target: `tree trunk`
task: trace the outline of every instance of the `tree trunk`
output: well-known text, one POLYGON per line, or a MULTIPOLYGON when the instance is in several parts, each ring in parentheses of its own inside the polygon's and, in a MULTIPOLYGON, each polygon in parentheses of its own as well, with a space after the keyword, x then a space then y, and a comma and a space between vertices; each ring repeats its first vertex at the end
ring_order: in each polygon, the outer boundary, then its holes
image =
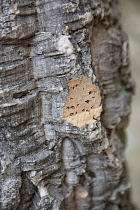
POLYGON ((1 201, 3 210, 87 210, 127 210, 132 209, 129 193, 130 185, 127 178, 127 173, 124 156, 125 140, 125 134, 124 129, 127 125, 130 112, 130 105, 133 92, 133 84, 129 67, 128 44, 127 36, 122 31, 120 23, 120 12, 119 5, 117 0, 39 0, 12 0, 8 1, 4 0, 1 3, 1 61, 0 74, 1 78, 0 101, 1 116, 0 120, 1 156, 1 176, 2 192, 1 201))

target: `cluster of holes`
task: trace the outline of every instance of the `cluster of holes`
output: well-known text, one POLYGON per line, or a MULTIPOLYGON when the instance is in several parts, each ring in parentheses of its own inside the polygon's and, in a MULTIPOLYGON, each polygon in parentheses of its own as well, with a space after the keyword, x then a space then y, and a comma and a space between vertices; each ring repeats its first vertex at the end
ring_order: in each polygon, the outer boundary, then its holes
POLYGON ((89 110, 82 109, 84 110, 81 111, 85 112, 83 111, 89 112, 89 110))
MULTIPOLYGON (((77 114, 77 110, 75 113, 70 113, 70 116, 74 116, 73 115, 77 114)), ((89 110, 87 110, 83 109, 82 112, 85 112, 83 111, 89 112, 89 110)), ((93 117, 94 120, 98 120, 97 119, 93 117)))
MULTIPOLYGON (((77 104, 76 107, 72 106, 69 106, 65 109, 69 109, 67 110, 72 109, 73 109, 73 110, 79 106, 79 104, 77 104)), ((69 114, 71 115, 69 116, 72 116, 76 114, 77 114, 77 110, 74 114, 73 112, 69 114)), ((76 85, 71 87, 71 89, 73 89, 79 85, 77 83, 76 85)), ((87 100, 84 102, 89 104, 91 100, 87 100)), ((82 112, 87 111, 85 112, 89 112, 89 110, 82 109, 82 112)), ((92 91, 87 92, 90 94, 88 95, 90 95, 94 92, 92 91)), ((91 109, 94 109, 94 106, 91 106, 91 109)), ((74 98, 72 97, 69 99, 71 100, 74 98)), ((96 120, 94 117, 92 118, 96 120)), ((84 86, 83 89, 84 91, 84 86)), ((94 98, 96 97, 91 97, 94 98)))
POLYGON ((78 79, 72 79, 68 85, 70 90, 70 92, 67 98, 67 100, 64 106, 63 115, 63 119, 65 119, 77 126, 80 127, 86 124, 87 123, 91 124, 93 122, 97 120, 98 114, 100 114, 100 108, 98 111, 99 102, 100 104, 100 97, 98 89, 95 85, 91 83, 90 79, 85 77, 81 77, 78 81, 78 79), (95 108, 95 113, 94 111, 95 108))
POLYGON ((77 83, 75 86, 71 87, 73 89, 79 85, 77 83))
POLYGON ((74 109, 76 108, 73 106, 69 107, 69 106, 65 109, 71 109, 69 108, 74 109))
MULTIPOLYGON (((66 109, 75 109, 75 107, 73 106, 70 107, 69 105, 66 109)), ((89 110, 82 109, 82 112, 87 111, 85 112, 89 112, 89 110)), ((71 113, 70 112, 70 116, 74 115, 74 113, 71 113)), ((94 109, 94 106, 91 106, 91 109, 94 109)), ((80 104, 77 104, 77 108, 79 105, 80 104)), ((89 100, 87 100, 88 102, 86 103, 89 103, 89 100)), ((77 114, 77 110, 75 113, 75 114, 77 114)), ((85 100, 85 102, 86 102, 86 101, 85 100)))

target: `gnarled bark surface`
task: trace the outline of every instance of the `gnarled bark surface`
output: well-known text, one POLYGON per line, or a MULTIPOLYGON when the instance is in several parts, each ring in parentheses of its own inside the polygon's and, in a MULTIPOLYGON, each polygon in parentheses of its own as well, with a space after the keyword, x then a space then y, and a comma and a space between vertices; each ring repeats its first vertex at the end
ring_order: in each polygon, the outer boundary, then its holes
MULTIPOLYGON (((1 199, 3 210, 45 210, 49 209, 56 210, 115 210, 119 209, 124 210, 132 209, 129 194, 130 185, 128 181, 124 158, 125 138, 124 128, 127 124, 130 111, 131 98, 133 91, 133 85, 130 74, 128 54, 128 42, 127 37, 122 31, 119 20, 120 16, 119 4, 117 0, 47 0, 15 0, 7 1, 0 1, 1 7, 1 38, 0 75, 1 79, 0 94, 0 103, 1 175, 2 194, 1 199), (72 79, 76 81, 84 76, 90 80, 95 88, 94 96, 98 95, 102 98, 100 106, 103 110, 101 114, 93 115, 94 119, 92 123, 87 120, 85 125, 79 127, 62 118, 64 106, 67 100, 69 92, 68 84, 72 79), (96 88, 100 91, 96 95, 96 88)), ((86 113, 86 104, 92 99, 85 95, 86 90, 90 96, 89 86, 82 84, 84 91, 83 100, 80 105, 83 109, 79 113, 83 111, 88 120, 88 116, 91 112, 89 106, 86 113)), ((79 115, 74 119, 79 123, 79 115)))

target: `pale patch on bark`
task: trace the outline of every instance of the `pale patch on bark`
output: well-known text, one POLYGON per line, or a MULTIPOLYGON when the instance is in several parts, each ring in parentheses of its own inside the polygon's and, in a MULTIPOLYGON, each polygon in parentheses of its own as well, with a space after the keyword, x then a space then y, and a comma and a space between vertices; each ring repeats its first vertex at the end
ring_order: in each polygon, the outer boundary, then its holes
POLYGON ((60 52, 65 54, 68 55, 72 54, 73 52, 73 46, 69 39, 69 37, 65 35, 61 35, 61 36, 58 41, 57 44, 58 51, 60 51, 60 52))
POLYGON ((79 16, 79 19, 84 19, 84 24, 82 25, 85 25, 90 24, 93 20, 93 13, 91 12, 87 12, 84 14, 79 16))
POLYGON ((85 190, 79 190, 79 192, 77 192, 77 195, 82 198, 86 198, 88 196, 88 192, 85 190))
POLYGON ((90 78, 82 76, 82 77, 78 79, 72 78, 69 83, 68 85, 70 90, 70 92, 67 98, 67 100, 63 108, 63 114, 62 119, 64 119, 70 122, 76 126, 78 127, 82 127, 86 124, 93 124, 100 115, 102 110, 101 102, 101 98, 99 90, 92 82, 90 79, 90 78))
POLYGON ((44 197, 44 196, 48 195, 47 189, 45 187, 41 186, 39 187, 38 188, 39 191, 40 197, 44 197))

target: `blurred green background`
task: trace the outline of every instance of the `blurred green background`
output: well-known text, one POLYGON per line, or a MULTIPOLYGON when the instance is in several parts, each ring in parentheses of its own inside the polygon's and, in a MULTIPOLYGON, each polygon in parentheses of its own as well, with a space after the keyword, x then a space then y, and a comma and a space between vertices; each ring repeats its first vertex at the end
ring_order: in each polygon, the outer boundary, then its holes
POLYGON ((130 47, 130 57, 132 73, 134 79, 136 84, 136 93, 133 99, 132 108, 132 112, 129 125, 127 129, 128 141, 127 149, 126 151, 126 155, 132 187, 132 197, 134 202, 139 210, 140 210, 140 136, 140 83, 140 0, 120 0, 121 5, 122 17, 122 23, 124 31, 128 34, 130 47))

